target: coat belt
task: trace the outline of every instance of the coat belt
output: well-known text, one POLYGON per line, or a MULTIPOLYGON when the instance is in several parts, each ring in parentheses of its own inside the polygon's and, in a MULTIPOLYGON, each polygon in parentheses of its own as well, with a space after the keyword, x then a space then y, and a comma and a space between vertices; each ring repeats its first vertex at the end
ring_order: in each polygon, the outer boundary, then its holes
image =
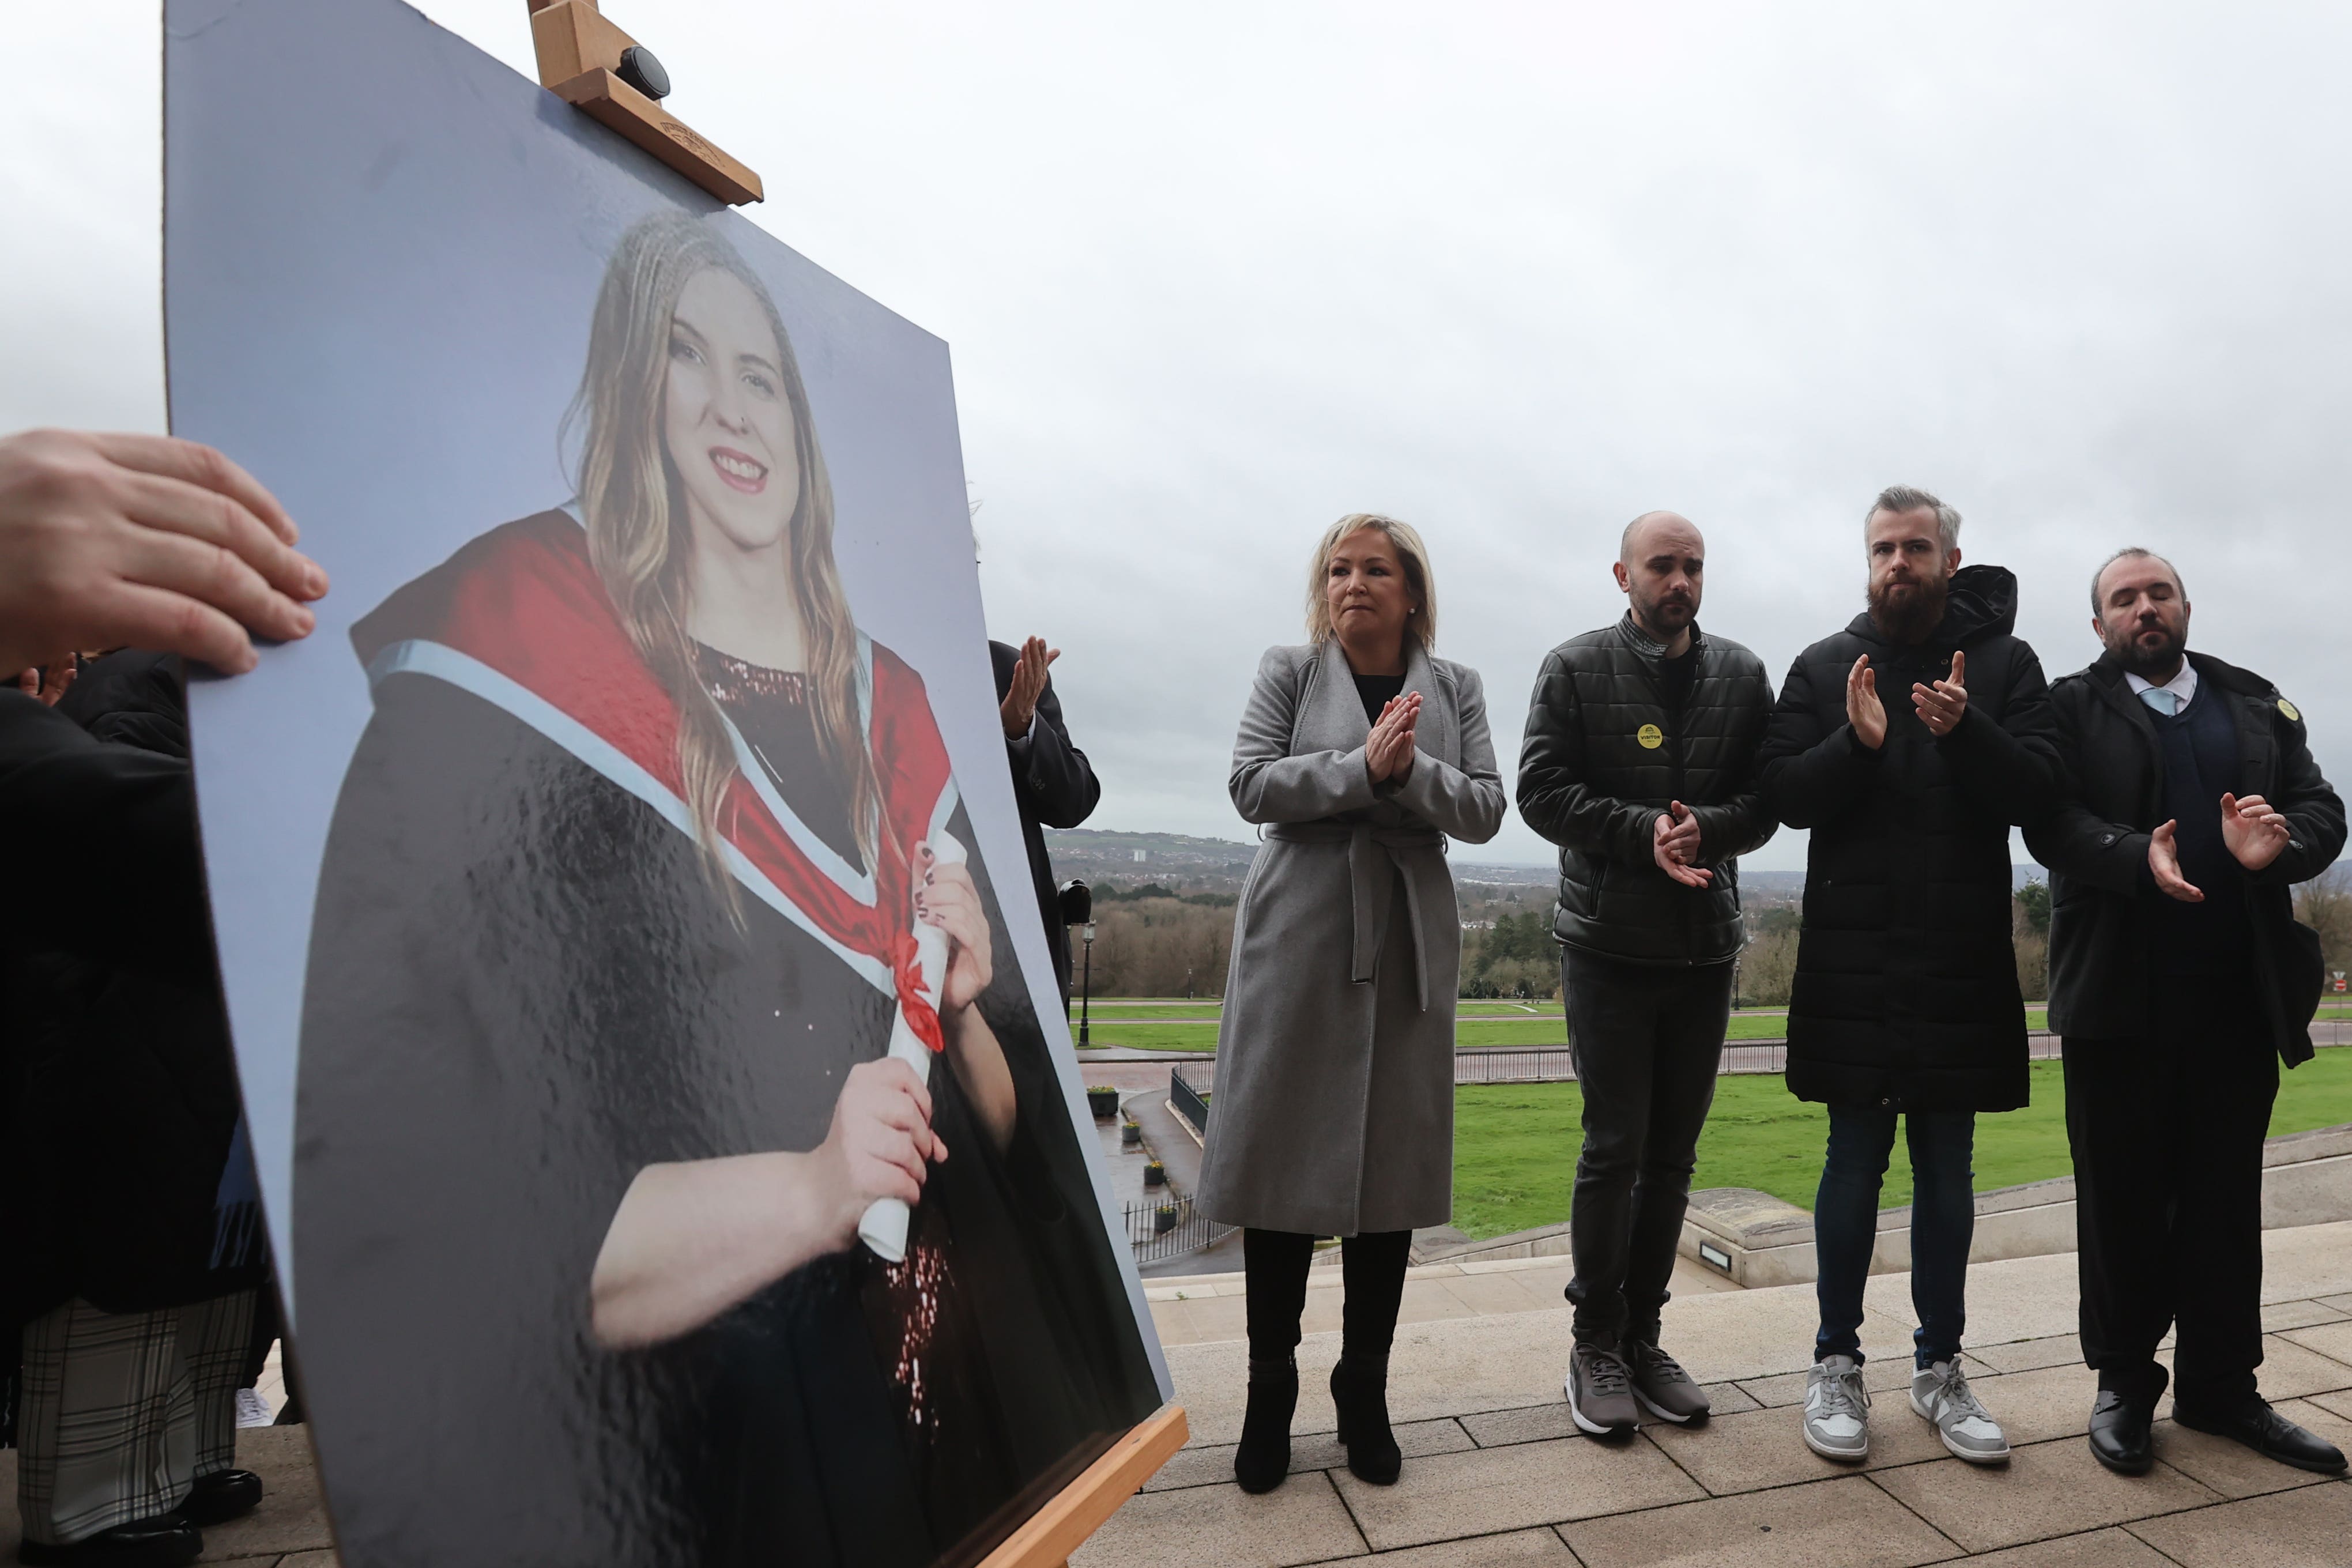
POLYGON ((1422 917, 1415 881, 1402 857, 1407 850, 1443 847, 1444 835, 1433 827, 1381 826, 1370 823, 1304 822, 1268 825, 1265 834, 1269 839, 1312 844, 1347 844, 1350 883, 1353 929, 1351 978, 1358 983, 1372 983, 1392 893, 1391 868, 1403 880, 1414 956, 1417 1001, 1421 1011, 1428 1008, 1428 980, 1422 917))

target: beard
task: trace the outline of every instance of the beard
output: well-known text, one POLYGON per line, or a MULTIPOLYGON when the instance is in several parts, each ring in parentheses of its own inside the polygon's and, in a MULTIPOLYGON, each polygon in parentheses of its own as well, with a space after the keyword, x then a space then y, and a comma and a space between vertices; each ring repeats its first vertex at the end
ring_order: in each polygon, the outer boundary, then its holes
POLYGON ((1680 596, 1662 601, 1644 596, 1637 586, 1631 594, 1631 607, 1637 624, 1646 634, 1669 642, 1694 623, 1696 612, 1696 604, 1680 596))
POLYGON ((1895 643, 1923 642, 1945 616, 1949 589, 1948 576, 1940 575, 1933 579, 1914 579, 1907 583, 1873 583, 1868 589, 1869 614, 1881 633, 1895 643), (1914 591, 1897 597, 1894 590, 1906 585, 1914 591))
POLYGON ((2175 674, 2185 650, 2185 629, 2161 625, 2147 628, 2137 623, 2120 637, 2103 636, 2106 648, 2123 670, 2147 679, 2175 674), (2144 640, 2141 634, 2148 629, 2163 633, 2159 639, 2144 640))

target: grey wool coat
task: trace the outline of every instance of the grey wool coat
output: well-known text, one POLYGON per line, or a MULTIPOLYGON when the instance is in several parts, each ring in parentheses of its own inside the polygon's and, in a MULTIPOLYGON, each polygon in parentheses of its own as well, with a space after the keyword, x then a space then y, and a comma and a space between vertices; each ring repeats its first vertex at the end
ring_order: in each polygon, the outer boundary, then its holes
POLYGON ((1457 905, 1444 854, 1445 836, 1483 844, 1500 828, 1507 797, 1496 770, 1478 674, 1412 646, 1404 689, 1422 695, 1414 762, 1404 784, 1370 782, 1363 752, 1370 730, 1348 663, 1336 643, 1271 648, 1263 658, 1237 739, 1229 788, 1243 818, 1263 826, 1263 839, 1238 903, 1198 1206, 1219 1222, 1324 1237, 1443 1226, 1451 1218, 1454 1017, 1461 942, 1457 905))

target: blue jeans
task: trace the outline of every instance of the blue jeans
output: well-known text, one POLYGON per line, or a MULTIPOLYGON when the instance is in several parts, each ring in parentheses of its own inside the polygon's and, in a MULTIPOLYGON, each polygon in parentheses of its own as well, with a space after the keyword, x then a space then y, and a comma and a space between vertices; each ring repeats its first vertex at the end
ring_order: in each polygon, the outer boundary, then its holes
POLYGON ((1840 1353, 1861 1361, 1857 1334, 1864 1317, 1864 1292, 1875 1240, 1880 1194, 1900 1114, 1906 1124, 1915 1185, 1910 1230, 1912 1300, 1920 1325, 1915 1335, 1916 1364, 1921 1369, 1958 1355, 1965 1324, 1965 1275, 1973 1232, 1972 1155, 1974 1112, 1912 1112, 1830 1106, 1827 1151, 1816 1203, 1817 1291, 1821 1319, 1815 1360, 1840 1353))

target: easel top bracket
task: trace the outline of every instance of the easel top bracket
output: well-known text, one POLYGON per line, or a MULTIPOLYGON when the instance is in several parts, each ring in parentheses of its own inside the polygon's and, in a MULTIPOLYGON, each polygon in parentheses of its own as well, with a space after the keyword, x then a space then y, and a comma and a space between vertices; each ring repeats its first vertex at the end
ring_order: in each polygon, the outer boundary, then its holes
POLYGON ((723 201, 734 205, 764 201, 761 176, 661 108, 660 103, 621 79, 623 55, 637 42, 600 13, 595 0, 528 0, 541 84, 723 201))

